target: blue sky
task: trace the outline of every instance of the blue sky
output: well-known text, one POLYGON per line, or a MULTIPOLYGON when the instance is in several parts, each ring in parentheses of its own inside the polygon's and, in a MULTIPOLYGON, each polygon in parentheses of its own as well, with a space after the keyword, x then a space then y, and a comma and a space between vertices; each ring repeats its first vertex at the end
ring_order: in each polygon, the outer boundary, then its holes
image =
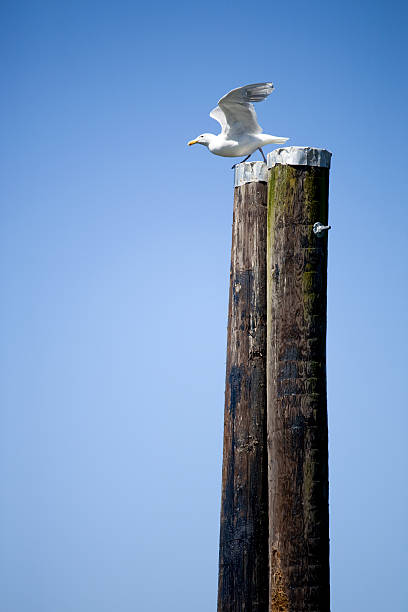
POLYGON ((240 0, 234 3, 36 2, 1 3, 2 116, 1 313, 0 539, 0 607, 7 612, 155 612, 161 610, 207 612, 216 606, 226 327, 233 190, 231 160, 211 156, 204 147, 187 148, 187 140, 219 127, 207 114, 226 91, 243 84, 271 79, 277 89, 257 110, 265 131, 292 138, 287 144, 323 147, 333 151, 330 202, 328 329, 332 611, 404 612, 407 608, 407 386, 406 382, 407 310, 406 258, 407 242, 406 114, 407 10, 404 2, 304 2, 251 4, 240 0))

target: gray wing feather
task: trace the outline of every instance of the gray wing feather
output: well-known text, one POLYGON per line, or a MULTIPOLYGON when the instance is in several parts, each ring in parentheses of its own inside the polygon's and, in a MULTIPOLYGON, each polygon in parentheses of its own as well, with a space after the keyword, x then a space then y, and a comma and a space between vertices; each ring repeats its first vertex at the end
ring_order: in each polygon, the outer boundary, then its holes
POLYGON ((274 87, 272 83, 268 82, 247 85, 233 90, 228 93, 220 99, 219 106, 209 114, 220 123, 222 127, 222 133, 229 138, 233 138, 245 133, 255 134, 263 132, 258 123, 256 113, 252 102, 259 102, 265 99, 273 91, 274 87), (221 113, 216 109, 220 109, 224 117, 225 125, 221 122, 221 113))
POLYGON ((224 133, 227 128, 227 123, 225 115, 221 108, 217 105, 210 113, 210 117, 214 119, 220 124, 222 129, 222 133, 224 133))

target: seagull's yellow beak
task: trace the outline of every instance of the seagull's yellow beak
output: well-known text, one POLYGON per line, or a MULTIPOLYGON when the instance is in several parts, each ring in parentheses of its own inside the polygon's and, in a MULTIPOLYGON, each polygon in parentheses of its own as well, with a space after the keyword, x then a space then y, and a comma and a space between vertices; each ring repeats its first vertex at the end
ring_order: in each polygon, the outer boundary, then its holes
POLYGON ((188 142, 188 146, 190 146, 197 143, 199 141, 196 139, 194 140, 192 140, 188 142))

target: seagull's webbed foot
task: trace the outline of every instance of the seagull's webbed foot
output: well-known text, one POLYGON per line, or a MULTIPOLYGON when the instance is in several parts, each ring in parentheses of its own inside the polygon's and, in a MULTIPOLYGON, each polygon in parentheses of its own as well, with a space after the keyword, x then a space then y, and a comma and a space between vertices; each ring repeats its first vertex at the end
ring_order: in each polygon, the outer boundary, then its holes
POLYGON ((238 165, 245 162, 250 158, 252 154, 249 154, 247 157, 240 162, 238 162, 231 167, 231 169, 233 169, 238 165))

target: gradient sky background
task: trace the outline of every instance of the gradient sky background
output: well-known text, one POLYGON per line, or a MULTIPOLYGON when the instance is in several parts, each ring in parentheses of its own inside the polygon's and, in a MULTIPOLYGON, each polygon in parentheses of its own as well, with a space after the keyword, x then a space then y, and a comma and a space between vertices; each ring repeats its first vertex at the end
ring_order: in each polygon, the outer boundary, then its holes
POLYGON ((82 2, 2 2, 1 14, 2 99, 1 317, 0 528, 0 609, 6 612, 214 612, 216 604, 226 330, 233 187, 231 160, 211 156, 204 147, 187 148, 186 142, 204 131, 217 131, 218 126, 208 115, 220 96, 235 86, 270 79, 277 89, 257 110, 261 125, 272 134, 292 137, 288 144, 324 147, 333 151, 330 204, 328 340, 332 611, 404 612, 408 609, 407 468, 407 161, 407 10, 404 2, 223 2, 187 3, 82 2))

